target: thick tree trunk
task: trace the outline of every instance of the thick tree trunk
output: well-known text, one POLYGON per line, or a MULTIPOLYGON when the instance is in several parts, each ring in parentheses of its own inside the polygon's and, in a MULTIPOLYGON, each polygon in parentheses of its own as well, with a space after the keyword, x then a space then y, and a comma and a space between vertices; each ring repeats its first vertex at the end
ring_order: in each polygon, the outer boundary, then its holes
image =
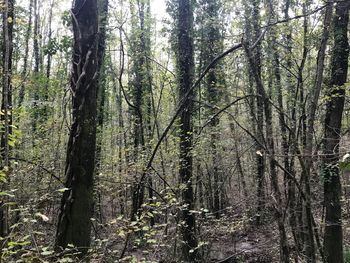
POLYGON ((328 263, 343 263, 343 241, 341 215, 341 189, 340 174, 338 166, 339 158, 339 146, 341 130, 342 116, 345 98, 345 84, 347 80, 349 51, 348 34, 349 11, 350 5, 350 1, 345 1, 336 3, 335 13, 333 21, 334 25, 333 31, 334 39, 334 44, 332 54, 330 83, 327 91, 328 99, 326 109, 324 143, 323 173, 324 179, 324 191, 325 221, 324 246, 325 260, 328 263))
MULTIPOLYGON (((10 164, 9 160, 10 156, 10 146, 9 142, 12 131, 12 83, 12 62, 13 40, 14 9, 14 0, 6 0, 3 13, 3 57, 2 55, 3 63, 3 73, 2 94, 1 111, 2 113, 0 119, 4 126, 0 132, 0 170, 3 170, 8 176, 10 170, 9 168, 10 164)), ((7 236, 9 230, 8 219, 8 207, 6 204, 6 196, 2 196, 0 200, 0 237, 3 237, 7 236)), ((6 191, 8 183, 0 182, 0 184, 2 191, 6 191)), ((7 178, 7 182, 9 182, 9 178, 7 178)), ((0 249, 2 246, 0 243, 0 249)))
MULTIPOLYGON (((192 151, 193 132, 192 121, 192 113, 193 107, 192 103, 193 95, 192 91, 189 97, 180 116, 179 125, 180 129, 180 161, 179 178, 180 182, 183 186, 182 195, 182 205, 181 218, 183 222, 181 226, 181 232, 183 240, 182 252, 184 261, 189 262, 197 262, 197 253, 196 249, 197 245, 196 232, 195 215, 190 211, 194 209, 194 198, 192 182, 192 164, 193 160, 192 151)), ((190 0, 176 0, 177 7, 176 26, 176 60, 178 79, 178 85, 180 101, 184 98, 189 91, 192 85, 194 73, 193 30, 193 8, 190 0)))
POLYGON ((61 208, 58 222, 56 238, 56 250, 65 249, 69 243, 77 247, 84 255, 90 246, 91 218, 93 214, 93 195, 96 137, 97 88, 96 80, 98 75, 97 70, 98 61, 97 59, 98 29, 97 0, 76 0, 72 9, 72 17, 74 37, 73 58, 73 69, 71 82, 73 117, 68 144, 65 173, 66 178, 65 187, 67 188, 63 195, 61 202, 61 208))

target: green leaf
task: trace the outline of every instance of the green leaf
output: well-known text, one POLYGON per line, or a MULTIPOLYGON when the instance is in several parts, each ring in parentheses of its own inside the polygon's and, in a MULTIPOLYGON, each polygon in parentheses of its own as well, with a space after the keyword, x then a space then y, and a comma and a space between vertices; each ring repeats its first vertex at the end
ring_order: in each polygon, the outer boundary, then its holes
POLYGON ((348 161, 346 162, 340 162, 339 165, 340 170, 346 172, 346 171, 350 171, 350 162, 348 161))
POLYGON ((46 256, 51 255, 55 252, 53 251, 44 251, 40 253, 42 254, 40 255, 46 256))
POLYGON ((4 196, 13 197, 15 196, 11 194, 6 192, 0 192, 0 196, 4 196))

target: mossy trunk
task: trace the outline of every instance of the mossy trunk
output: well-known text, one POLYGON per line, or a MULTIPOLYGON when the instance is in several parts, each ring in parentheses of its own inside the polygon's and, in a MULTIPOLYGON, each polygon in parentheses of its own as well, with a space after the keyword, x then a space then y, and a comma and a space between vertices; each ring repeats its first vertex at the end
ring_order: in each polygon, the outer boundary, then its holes
POLYGON ((350 1, 345 1, 336 3, 336 9, 333 21, 334 25, 333 31, 334 39, 334 44, 332 53, 331 68, 331 77, 327 92, 328 98, 326 108, 324 144, 324 156, 323 160, 324 166, 323 170, 324 182, 324 191, 325 221, 324 245, 325 261, 328 263, 343 263, 343 240, 341 216, 341 189, 340 174, 338 166, 339 158, 339 146, 341 131, 342 115, 344 107, 345 95, 345 85, 347 78, 349 51, 349 46, 347 34, 349 15, 350 1))
POLYGON ((55 246, 57 250, 66 248, 68 244, 72 244, 77 247, 82 254, 86 253, 90 245, 91 231, 91 218, 93 215, 93 194, 96 139, 97 86, 96 82, 97 76, 97 61, 98 25, 97 4, 97 0, 75 0, 72 10, 72 18, 74 37, 73 57, 71 83, 73 121, 71 126, 67 150, 65 173, 66 178, 65 185, 66 189, 62 197, 57 229, 55 246))
MULTIPOLYGON (((197 262, 197 253, 196 249, 197 245, 196 232, 195 215, 190 211, 194 209, 194 196, 192 183, 193 163, 192 145, 193 139, 192 113, 193 109, 192 101, 193 97, 193 92, 190 93, 180 117, 179 123, 180 129, 179 135, 180 137, 180 159, 179 180, 183 187, 181 192, 182 198, 181 220, 184 222, 181 225, 181 232, 183 240, 182 253, 184 262, 197 262)), ((194 73, 193 33, 193 8, 190 0, 176 0, 177 7, 176 24, 176 60, 178 79, 179 98, 184 100, 184 98, 190 90, 192 85, 194 73)))

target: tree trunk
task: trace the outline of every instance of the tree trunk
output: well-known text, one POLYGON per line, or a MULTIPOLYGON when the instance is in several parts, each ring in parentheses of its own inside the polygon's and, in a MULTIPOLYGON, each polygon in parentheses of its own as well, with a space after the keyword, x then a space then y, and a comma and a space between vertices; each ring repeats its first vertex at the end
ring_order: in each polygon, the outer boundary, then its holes
POLYGON ((90 246, 91 218, 93 214, 93 195, 96 137, 97 88, 96 80, 98 74, 97 69, 98 62, 97 58, 98 30, 97 0, 76 0, 72 9, 72 17, 74 37, 73 58, 73 69, 71 79, 72 103, 73 121, 71 126, 67 150, 66 165, 65 172, 66 180, 65 185, 66 189, 61 200, 61 207, 58 222, 55 248, 58 250, 66 248, 68 244, 72 244, 78 248, 84 255, 90 246))
MULTIPOLYGON (((45 98, 47 101, 48 97, 49 87, 51 74, 52 58, 53 53, 49 50, 49 51, 47 54, 46 74, 46 79, 45 94, 45 98)), ((48 40, 47 42, 49 46, 52 44, 52 20, 54 5, 55 2, 52 0, 52 1, 50 4, 50 8, 48 22, 48 40)))
MULTIPOLYGON (((3 44, 4 42, 3 51, 3 74, 2 93, 1 112, 2 112, 0 120, 4 125, 0 132, 0 155, 1 159, 0 164, 0 171, 4 171, 8 177, 10 170, 9 168, 10 164, 9 160, 10 156, 10 146, 9 142, 12 131, 12 81, 12 62, 13 40, 14 9, 14 0, 6 0, 3 13, 3 44)), ((6 237, 9 231, 8 218, 8 207, 6 204, 6 196, 2 196, 0 200, 0 237, 6 237)), ((0 183, 2 191, 6 191, 9 178, 7 178, 7 183, 1 182, 0 183)))
MULTIPOLYGON (((196 249, 197 245, 196 232, 195 215, 190 211, 194 209, 194 198, 192 182, 192 165, 193 159, 192 152, 193 130, 192 124, 193 98, 193 90, 191 93, 181 113, 179 123, 180 130, 179 134, 180 138, 180 159, 179 180, 183 187, 181 192, 182 196, 182 205, 181 218, 183 222, 181 226, 181 232, 183 240, 182 253, 183 251, 183 260, 187 262, 197 262, 197 253, 196 249)), ((193 8, 190 0, 176 0, 177 9, 176 20, 176 55, 177 77, 180 101, 184 98, 189 91, 192 85, 194 73, 193 30, 193 8)))
POLYGON ((21 75, 22 80, 23 82, 20 87, 18 97, 18 107, 21 107, 24 99, 25 93, 25 81, 27 77, 28 66, 29 46, 29 42, 32 29, 32 12, 34 0, 30 0, 28 9, 29 13, 28 25, 25 36, 25 50, 23 62, 23 69, 21 75))
MULTIPOLYGON (((98 89, 97 100, 97 132, 96 139, 97 137, 95 161, 96 179, 96 185, 100 184, 98 175, 100 170, 102 157, 102 145, 103 131, 105 115, 106 89, 107 89, 106 74, 105 54, 106 46, 106 30, 108 19, 108 0, 101 0, 97 2, 99 7, 99 30, 98 49, 97 58, 98 62, 98 66, 97 73, 98 71, 97 84, 98 89)), ((103 217, 102 214, 102 207, 100 202, 98 202, 98 208, 96 212, 101 222, 103 217)), ((98 200, 102 199, 101 198, 101 193, 97 191, 98 200)))
MULTIPOLYGON (((200 3, 203 9, 201 22, 202 21, 204 29, 202 30, 201 49, 201 56, 200 60, 203 65, 208 65, 215 57, 221 53, 223 49, 221 24, 219 21, 219 14, 221 7, 220 1, 212 1, 202 0, 200 3)), ((219 117, 212 118, 209 131, 210 133, 210 150, 212 165, 209 170, 212 171, 213 183, 213 211, 216 217, 219 218, 219 212, 222 206, 223 201, 220 195, 223 191, 222 186, 222 174, 220 165, 219 130, 219 117)), ((224 79, 222 64, 220 63, 213 68, 213 69, 209 71, 205 79, 206 97, 211 105, 217 105, 220 101, 221 95, 219 91, 224 85, 223 77, 224 79)), ((208 113, 208 117, 215 115, 216 109, 211 107, 208 113)))
MULTIPOLYGON (((132 107, 134 120, 134 162, 136 165, 143 153, 145 153, 149 138, 148 136, 146 141, 145 127, 149 127, 150 123, 148 113, 149 102, 148 100, 151 93, 151 85, 148 61, 148 57, 150 53, 150 39, 149 24, 150 12, 149 1, 137 1, 136 12, 134 4, 131 2, 131 11, 134 15, 132 22, 132 39, 131 43, 132 63, 132 72, 134 76, 132 80, 132 93, 133 103, 132 107)), ((136 216, 140 216, 142 204, 144 203, 145 183, 152 183, 150 178, 142 178, 142 182, 138 182, 138 184, 133 187, 132 211, 131 218, 134 220, 136 216)), ((136 171, 135 177, 137 182, 137 177, 138 171, 136 171)), ((149 192, 149 197, 153 194, 149 192)))
POLYGON ((316 260, 315 255, 314 234, 312 220, 311 202, 310 175, 311 168, 313 160, 312 156, 313 154, 313 146, 314 126, 317 107, 323 81, 324 66, 327 44, 329 36, 329 30, 331 22, 332 12, 332 3, 330 3, 326 9, 324 21, 324 25, 320 48, 318 52, 315 84, 312 91, 312 96, 308 111, 309 115, 307 122, 306 144, 304 152, 305 156, 305 168, 302 173, 301 177, 301 181, 304 187, 306 195, 306 203, 303 207, 304 210, 303 215, 303 222, 305 242, 304 245, 304 250, 309 262, 313 263, 316 260))
MULTIPOLYGON (((256 147, 256 173, 257 183, 256 187, 257 191, 256 198, 257 202, 256 221, 257 225, 261 224, 261 216, 263 212, 265 204, 264 173, 265 175, 265 158, 263 154, 263 150, 258 144, 256 147)), ((252 39, 252 43, 259 38, 261 32, 260 27, 260 0, 254 0, 251 6, 245 3, 246 22, 245 29, 248 39, 252 39)), ((253 121, 257 123, 253 126, 255 126, 255 130, 256 136, 260 143, 264 143, 264 111, 263 100, 259 90, 256 85, 256 95, 257 95, 254 107, 251 108, 251 113, 253 121), (255 109, 255 112, 252 110, 255 109)), ((259 79, 261 76, 261 44, 259 43, 256 48, 252 53, 252 58, 254 61, 259 79)), ((248 67, 249 77, 249 83, 254 86, 254 77, 250 67, 248 67)), ((253 92, 254 88, 251 88, 252 93, 253 92)))
POLYGON ((39 101, 41 98, 41 88, 39 77, 40 79, 39 74, 41 65, 40 52, 40 44, 39 46, 40 35, 39 30, 40 30, 39 26, 40 22, 39 5, 39 0, 34 0, 34 16, 33 41, 34 63, 33 75, 34 75, 35 90, 33 96, 34 101, 33 102, 32 108, 33 113, 32 128, 33 132, 36 132, 37 128, 37 124, 40 117, 40 105, 39 101))
POLYGON ((266 128, 266 150, 269 155, 270 171, 270 176, 272 188, 276 204, 275 211, 279 232, 280 258, 280 262, 287 263, 289 262, 289 250, 286 230, 284 225, 283 206, 282 195, 279 186, 277 170, 275 156, 275 149, 273 135, 272 112, 270 103, 269 98, 266 93, 259 71, 249 47, 246 46, 245 48, 248 58, 250 67, 254 77, 256 84, 258 94, 260 94, 263 100, 263 105, 265 118, 266 128))
POLYGON ((324 191, 325 221, 324 246, 325 260, 328 263, 343 263, 343 241, 341 215, 341 186, 339 169, 338 165, 339 159, 339 147, 341 131, 342 117, 344 107, 345 95, 345 84, 347 80, 348 64, 349 53, 348 32, 349 13, 350 3, 348 0, 343 2, 338 2, 335 9, 333 34, 334 36, 334 44, 332 53, 331 68, 331 76, 327 91, 328 98, 326 108, 324 143, 323 173, 324 179, 324 191))

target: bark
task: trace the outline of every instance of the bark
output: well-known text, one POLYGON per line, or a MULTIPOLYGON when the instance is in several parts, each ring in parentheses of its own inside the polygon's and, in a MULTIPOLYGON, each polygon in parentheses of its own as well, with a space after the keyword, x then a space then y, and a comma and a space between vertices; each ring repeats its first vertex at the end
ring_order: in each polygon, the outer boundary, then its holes
POLYGON ((93 194, 96 139, 97 86, 96 82, 98 66, 97 54, 98 36, 97 32, 98 30, 97 0, 75 0, 72 10, 72 16, 74 39, 71 84, 73 121, 71 126, 67 150, 65 173, 66 178, 65 187, 67 188, 62 197, 57 229, 55 246, 57 250, 66 248, 68 244, 72 244, 77 247, 82 254, 86 253, 90 245, 91 225, 90 219, 93 215, 93 194))
POLYGON ((40 118, 40 108, 39 101, 41 98, 40 94, 41 92, 40 86, 39 75, 41 65, 40 52, 40 30, 39 26, 40 22, 39 0, 34 0, 34 18, 33 39, 34 65, 33 74, 35 86, 35 90, 33 96, 33 112, 32 129, 34 133, 37 129, 37 125, 38 121, 40 118))
POLYGON ((176 20, 176 45, 175 47, 176 55, 177 77, 180 100, 185 99, 188 92, 190 92, 180 116, 179 124, 181 129, 179 133, 180 139, 180 161, 179 178, 180 182, 183 186, 181 193, 182 197, 181 220, 183 221, 181 225, 181 232, 183 241, 182 252, 184 261, 189 262, 197 262, 197 253, 196 249, 197 245, 196 232, 195 215, 190 211, 194 209, 194 198, 192 182, 192 165, 193 159, 192 152, 193 130, 192 123, 193 99, 194 93, 191 89, 194 73, 193 30, 193 8, 190 0, 176 0, 177 9, 176 20))
MULTIPOLYGON (((99 20, 99 30, 98 49, 97 58, 98 62, 98 66, 97 73, 98 71, 97 84, 98 88, 97 103, 97 134, 96 136, 97 140, 96 147, 95 166, 96 174, 98 175, 101 167, 102 153, 102 142, 104 123, 105 119, 106 89, 107 89, 106 74, 105 53, 106 47, 106 34, 108 18, 108 0, 98 0, 99 20)), ((97 212, 101 222, 103 217, 101 202, 98 202, 98 207, 97 212)), ((102 194, 99 192, 97 192, 98 200, 102 199, 102 194)), ((96 180, 96 184, 99 184, 98 176, 97 176, 96 180)))
POLYGON ((25 93, 25 81, 27 77, 28 69, 29 46, 29 42, 32 29, 32 12, 34 1, 35 0, 30 0, 29 4, 28 13, 29 11, 28 25, 25 36, 25 51, 23 61, 23 69, 21 75, 21 76, 23 83, 21 84, 18 96, 18 106, 21 107, 24 99, 25 93))
POLYGON ((34 61, 34 72, 35 74, 39 73, 40 65, 40 49, 39 42, 40 38, 39 31, 40 30, 39 27, 40 20, 39 13, 39 3, 37 3, 41 0, 34 0, 34 33, 33 31, 34 37, 33 41, 34 61))
MULTIPOLYGON (((144 87, 146 92, 144 102, 146 108, 145 121, 145 126, 146 130, 145 135, 145 150, 148 155, 151 151, 151 142, 154 136, 154 132, 152 128, 152 115, 155 116, 154 122, 154 126, 158 127, 156 116, 157 114, 154 103, 153 88, 152 68, 150 63, 151 51, 151 28, 150 24, 151 14, 151 10, 150 1, 148 0, 145 4, 145 13, 144 30, 145 32, 143 41, 145 60, 145 73, 144 80, 145 84, 144 87)), ((148 201, 150 204, 153 202, 155 185, 154 185, 151 173, 147 178, 148 190, 148 201)), ((150 217, 150 224, 152 227, 155 223, 154 217, 150 217)), ((162 148, 160 152, 162 163, 162 148)), ((162 166, 163 171, 165 166, 162 166)), ((151 212, 153 210, 150 208, 151 212)))
MULTIPOLYGON (((1 128, 0 135, 0 154, 1 158, 0 165, 0 170, 4 170, 8 177, 10 170, 9 168, 10 164, 9 160, 11 148, 9 144, 10 137, 12 133, 12 83, 12 63, 13 41, 14 8, 14 0, 6 0, 3 15, 3 54, 2 58, 3 62, 3 76, 2 91, 1 112, 2 112, 0 120, 4 124, 4 128, 1 128)), ((6 196, 3 196, 0 200, 0 237, 6 237, 9 231, 8 218, 8 207, 6 204, 6 196)), ((1 182, 0 184, 2 191, 6 191, 7 187, 6 183, 1 182)), ((9 182, 9 178, 7 178, 7 182, 9 182)))
MULTIPOLYGON (((297 142, 299 138, 303 149, 305 148, 306 144, 306 112, 304 100, 304 78, 303 73, 309 51, 308 44, 309 44, 308 37, 308 18, 305 16, 303 24, 303 48, 302 59, 298 69, 296 89, 293 100, 292 105, 291 122, 290 126, 291 128, 289 142, 290 148, 290 152, 292 156, 299 152, 297 142), (301 135, 297 136, 297 126, 298 128, 297 119, 297 104, 300 108, 300 134, 301 135)), ((303 234, 303 200, 300 194, 294 208, 290 204, 290 215, 289 220, 293 232, 293 236, 296 246, 297 251, 303 251, 304 232, 303 234), (296 226, 296 229, 293 227, 296 226)), ((295 175, 295 167, 294 169, 295 162, 294 157, 291 157, 290 162, 290 172, 295 175)), ((303 14, 306 14, 309 2, 303 3, 303 14)), ((291 187, 288 189, 293 190, 295 189, 291 187)))
MULTIPOLYGON (((53 51, 49 50, 47 54, 46 74, 46 81, 44 93, 44 98, 46 102, 48 99, 50 83, 52 61, 53 51)), ((50 4, 50 8, 48 22, 48 42, 47 40, 48 45, 51 45, 52 43, 52 20, 54 5, 55 2, 52 0, 50 4)), ((47 110, 44 110, 44 114, 47 115, 47 110)), ((47 106, 44 107, 47 109, 47 106)))
MULTIPOLYGON (((146 146, 148 142, 146 142, 146 131, 145 127, 150 127, 149 104, 148 100, 151 93, 151 85, 148 59, 150 52, 150 35, 148 21, 150 15, 149 2, 141 1, 137 1, 136 10, 134 5, 131 3, 131 12, 137 17, 132 22, 133 26, 133 30, 131 46, 132 58, 132 74, 134 75, 132 81, 132 87, 133 103, 132 107, 134 122, 133 121, 134 131, 134 163, 136 164, 139 160, 140 156, 146 151, 146 146)), ((144 201, 145 183, 152 184, 151 180, 148 175, 148 178, 142 178, 141 182, 133 187, 132 212, 131 216, 132 220, 141 215, 141 208, 144 201)), ((152 197, 153 193, 149 192, 149 197, 152 197)), ((136 171, 135 178, 137 178, 138 171, 136 171)), ((148 136, 147 141, 150 139, 148 136)))
POLYGON ((323 172, 324 180, 324 191, 325 221, 324 246, 325 262, 330 263, 341 263, 344 261, 343 256, 343 241, 341 215, 341 189, 340 174, 338 165, 339 161, 339 147, 341 131, 342 115, 344 107, 345 95, 345 84, 347 80, 349 51, 348 32, 349 13, 350 3, 346 1, 336 3, 335 14, 333 20, 334 26, 333 30, 334 42, 332 53, 330 82, 327 89, 327 99, 325 123, 324 144, 323 172))
POLYGON ((263 101, 263 106, 265 118, 266 128, 266 149, 269 155, 270 176, 272 188, 276 204, 275 205, 275 213, 279 231, 280 258, 280 262, 284 262, 285 263, 289 262, 289 249, 286 230, 284 225, 283 204, 282 196, 281 192, 279 188, 278 178, 275 155, 275 148, 273 136, 272 112, 270 103, 269 98, 266 93, 258 68, 259 65, 255 64, 257 62, 254 59, 253 55, 248 47, 245 47, 246 52, 248 57, 250 67, 255 80, 258 94, 262 97, 263 101))
MULTIPOLYGON (((222 34, 221 21, 220 23, 219 13, 221 6, 220 2, 216 0, 217 1, 202 1, 201 3, 203 10, 202 17, 203 24, 201 44, 201 63, 205 65, 209 64, 213 59, 223 51, 222 34)), ((210 131, 210 151, 212 163, 211 172, 212 170, 213 188, 213 211, 216 217, 219 218, 219 212, 222 207, 224 202, 220 196, 223 192, 222 174, 220 165, 219 132, 219 118, 217 117, 212 119, 209 131, 210 131)), ((205 84, 207 99, 211 105, 217 105, 220 101, 220 92, 218 91, 224 87, 222 63, 219 63, 216 67, 209 71, 205 79, 205 84)), ((216 108, 210 108, 208 115, 211 116, 215 115, 216 108)))
MULTIPOLYGON (((258 225, 261 224, 261 217, 264 209, 265 203, 264 175, 265 173, 265 158, 263 154, 259 154, 263 152, 263 151, 259 145, 256 145, 256 165, 257 191, 256 198, 257 202, 256 215, 256 222, 258 225)), ((260 8, 260 0, 254 0, 252 4, 252 8, 249 6, 245 6, 246 18, 246 27, 245 29, 248 39, 253 39, 252 43, 257 40, 261 33, 260 26, 260 14, 259 16, 260 8), (253 13, 250 15, 248 14, 253 13)), ((264 111, 263 100, 260 91, 255 84, 255 92, 257 96, 254 105, 251 109, 251 113, 254 124, 255 129, 256 137, 260 142, 264 142, 264 111)), ((258 43, 255 50, 252 53, 252 58, 254 61, 259 79, 261 76, 261 45, 262 44, 258 43)), ((250 67, 249 68, 249 83, 254 86, 254 77, 250 67)), ((254 88, 250 88, 253 93, 254 88)))
POLYGON ((331 3, 327 6, 324 21, 324 26, 321 41, 320 48, 318 52, 315 84, 312 91, 312 96, 308 111, 309 113, 307 124, 306 144, 304 152, 305 156, 305 168, 302 173, 301 180, 305 190, 306 196, 306 203, 304 207, 303 217, 304 235, 305 240, 304 247, 304 251, 308 259, 308 262, 316 262, 315 254, 314 233, 313 229, 311 205, 310 173, 313 160, 312 156, 313 154, 313 145, 314 125, 318 102, 323 82, 324 64, 329 33, 332 14, 332 5, 331 3))

